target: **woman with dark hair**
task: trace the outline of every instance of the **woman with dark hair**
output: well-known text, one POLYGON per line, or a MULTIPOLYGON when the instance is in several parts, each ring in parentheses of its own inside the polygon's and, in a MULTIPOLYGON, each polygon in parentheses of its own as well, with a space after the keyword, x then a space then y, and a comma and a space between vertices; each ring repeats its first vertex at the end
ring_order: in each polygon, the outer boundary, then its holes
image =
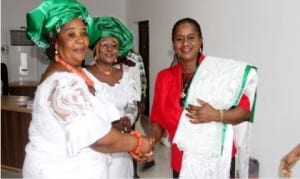
MULTIPOLYGON (((155 141, 159 141, 165 130, 168 132, 171 142, 171 164, 174 178, 228 178, 233 144, 233 125, 250 120, 253 109, 256 89, 256 69, 245 63, 216 57, 206 56, 203 53, 203 38, 200 26, 194 19, 189 18, 185 18, 176 22, 172 30, 172 42, 175 53, 171 67, 164 69, 157 74, 155 85, 153 102, 150 117, 151 125, 150 136, 154 137, 155 141)), ((245 143, 241 141, 241 146, 245 143)), ((240 148, 240 143, 237 144, 240 148)))
POLYGON ((47 48, 47 54, 51 62, 43 75, 34 97, 32 117, 29 130, 29 142, 26 147, 26 155, 23 168, 23 178, 108 178, 108 169, 110 158, 110 153, 119 152, 130 152, 131 156, 139 160, 146 160, 152 151, 152 142, 149 138, 142 136, 138 131, 134 131, 130 134, 123 134, 112 128, 111 121, 121 117, 114 105, 104 99, 100 100, 94 96, 97 95, 94 83, 86 74, 80 66, 88 51, 89 39, 88 33, 91 33, 89 27, 93 22, 86 9, 83 5, 74 0, 45 0, 39 6, 27 14, 27 34, 39 47, 47 48))

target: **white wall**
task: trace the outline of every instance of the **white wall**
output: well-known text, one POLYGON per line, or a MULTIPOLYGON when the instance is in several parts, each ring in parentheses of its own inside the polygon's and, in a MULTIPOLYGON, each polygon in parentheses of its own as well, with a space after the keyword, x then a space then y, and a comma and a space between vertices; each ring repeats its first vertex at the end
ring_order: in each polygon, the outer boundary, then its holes
MULTIPOLYGON (((157 71, 169 66, 172 59, 171 30, 174 23, 179 19, 185 17, 191 17, 197 19, 201 25, 204 37, 204 54, 232 58, 249 62, 258 67, 259 77, 258 97, 256 109, 256 116, 252 131, 251 154, 260 160, 260 177, 267 177, 276 178, 280 159, 283 155, 300 141, 300 134, 299 130, 300 120, 299 99, 300 101, 298 67, 300 63, 298 54, 300 47, 300 9, 300 0, 257 0, 245 1, 229 0, 225 1, 209 0, 191 0, 187 1, 175 0, 130 0, 126 1, 114 0, 81 0, 90 10, 91 15, 114 15, 127 22, 136 34, 136 22, 143 20, 149 20, 150 32, 150 95, 153 95, 153 85, 157 71)), ((21 5, 19 0, 2 0, 1 15, 1 44, 8 44, 6 39, 9 28, 17 28, 25 24, 25 13, 41 2, 41 0, 31 0, 21 5)), ((300 177, 300 163, 298 163, 294 171, 295 177, 300 177)))
MULTIPOLYGON (((187 1, 171 0, 130 0, 128 14, 127 13, 128 20, 149 19, 150 31, 150 84, 152 89, 156 73, 163 67, 168 67, 172 58, 170 54, 171 44, 171 30, 174 23, 179 19, 185 17, 192 17, 198 20, 202 27, 204 38, 204 54, 232 58, 249 62, 258 67, 259 76, 258 97, 256 109, 256 116, 252 131, 251 152, 253 156, 259 159, 260 163, 260 177, 269 177, 274 178, 278 177, 278 166, 281 157, 300 141, 300 114, 299 105, 300 95, 299 91, 300 83, 298 72, 300 63, 299 59, 300 39, 300 23, 299 19, 300 15, 300 1, 296 0, 257 0, 245 1, 229 0, 225 1, 209 0, 191 0, 187 1)), ((295 177, 300 177, 300 163, 295 167, 294 174, 295 177)))

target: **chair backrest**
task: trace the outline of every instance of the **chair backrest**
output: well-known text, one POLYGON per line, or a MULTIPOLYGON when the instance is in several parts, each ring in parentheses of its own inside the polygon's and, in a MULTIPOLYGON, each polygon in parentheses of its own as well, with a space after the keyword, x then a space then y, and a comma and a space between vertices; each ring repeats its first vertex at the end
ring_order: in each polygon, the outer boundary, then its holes
POLYGON ((2 89, 2 95, 8 95, 9 93, 9 89, 8 76, 8 72, 7 67, 5 63, 1 63, 1 75, 2 87, 1 85, 2 89))

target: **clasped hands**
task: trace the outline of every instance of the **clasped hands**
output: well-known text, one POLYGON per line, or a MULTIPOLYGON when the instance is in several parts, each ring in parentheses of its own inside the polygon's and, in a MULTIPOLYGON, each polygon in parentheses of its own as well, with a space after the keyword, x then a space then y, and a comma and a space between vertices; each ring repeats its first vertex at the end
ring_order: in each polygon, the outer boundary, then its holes
MULTIPOLYGON (((134 152, 130 152, 130 154, 135 160, 140 161, 145 161, 149 158, 154 155, 154 138, 145 136, 141 136, 142 140, 141 148, 139 153, 137 154, 132 153, 134 152)), ((124 116, 119 119, 120 120, 115 121, 112 123, 113 127, 123 133, 130 133, 131 129, 131 124, 130 119, 126 116, 124 116)))
POLYGON ((147 160, 154 155, 154 147, 155 141, 153 137, 143 136, 142 137, 142 143, 140 152, 137 154, 136 154, 132 152, 130 152, 131 157, 138 161, 145 161, 147 160))

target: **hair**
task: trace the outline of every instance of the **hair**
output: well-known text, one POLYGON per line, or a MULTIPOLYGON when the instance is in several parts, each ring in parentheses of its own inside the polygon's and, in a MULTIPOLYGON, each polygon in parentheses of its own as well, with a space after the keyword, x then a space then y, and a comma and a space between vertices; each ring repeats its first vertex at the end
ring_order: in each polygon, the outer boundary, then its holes
POLYGON ((50 60, 54 60, 55 56, 55 52, 56 50, 55 45, 57 41, 58 38, 57 35, 53 37, 49 37, 49 42, 50 40, 49 46, 45 51, 45 53, 49 59, 50 60))
MULTIPOLYGON (((201 28, 199 24, 196 20, 195 20, 191 18, 188 17, 181 19, 177 21, 174 25, 172 29, 172 40, 173 42, 175 38, 175 34, 177 29, 179 25, 186 23, 188 23, 194 26, 195 29, 199 36, 199 38, 203 39, 202 34, 201 28)), ((178 63, 179 59, 179 58, 175 53, 173 59, 173 60, 170 67, 172 67, 174 65, 178 63)), ((203 41, 200 48, 202 50, 199 52, 199 56, 200 56, 203 50, 203 41)))
POLYGON ((116 64, 124 64, 130 67, 135 67, 136 65, 137 64, 133 61, 129 59, 125 56, 121 57, 118 57, 116 64))

